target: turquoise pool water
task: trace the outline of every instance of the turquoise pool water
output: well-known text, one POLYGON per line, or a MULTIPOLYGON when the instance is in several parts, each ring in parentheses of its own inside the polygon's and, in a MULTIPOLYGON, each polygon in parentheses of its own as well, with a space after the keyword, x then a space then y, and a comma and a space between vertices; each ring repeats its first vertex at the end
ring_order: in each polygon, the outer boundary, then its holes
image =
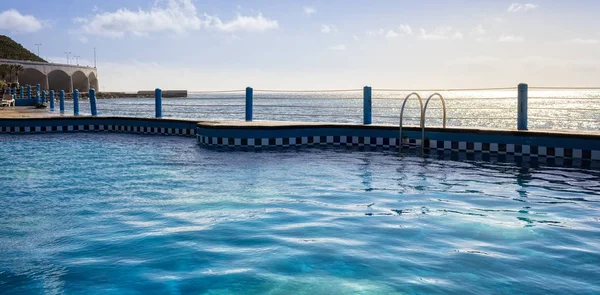
POLYGON ((204 150, 190 138, 111 134, 0 135, 0 294, 311 294, 550 294, 600 294, 600 172, 586 169, 525 166, 515 164, 464 162, 404 156, 391 152, 347 151, 343 149, 310 149, 258 152, 204 150))

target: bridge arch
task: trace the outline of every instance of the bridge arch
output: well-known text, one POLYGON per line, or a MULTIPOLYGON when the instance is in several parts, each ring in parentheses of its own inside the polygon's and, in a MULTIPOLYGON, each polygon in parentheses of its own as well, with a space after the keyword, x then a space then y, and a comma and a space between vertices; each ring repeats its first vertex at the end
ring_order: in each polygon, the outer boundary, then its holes
POLYGON ((98 93, 99 89, 98 80, 94 72, 91 72, 88 78, 89 78, 89 81, 90 87, 94 88, 98 93))
POLYGON ((88 76, 87 76, 81 71, 76 71, 72 74, 73 88, 73 89, 77 89, 81 92, 85 92, 89 91, 89 89, 90 85, 88 76))
POLYGON ((53 70, 48 75, 49 89, 57 91, 63 90, 68 93, 72 92, 73 90, 72 78, 65 72, 61 70, 53 70))
POLYGON ((34 86, 38 84, 40 84, 43 89, 46 84, 46 76, 40 71, 36 69, 32 68, 26 68, 21 72, 19 73, 18 80, 19 84, 23 86, 27 85, 31 85, 34 86))

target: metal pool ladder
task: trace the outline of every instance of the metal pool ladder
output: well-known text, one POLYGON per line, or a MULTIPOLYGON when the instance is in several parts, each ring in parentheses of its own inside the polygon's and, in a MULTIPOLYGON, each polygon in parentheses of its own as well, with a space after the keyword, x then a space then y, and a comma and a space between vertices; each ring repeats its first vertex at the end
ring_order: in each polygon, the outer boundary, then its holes
POLYGON ((406 97, 403 102, 400 113, 399 124, 399 147, 402 148, 403 142, 402 132, 403 128, 403 116, 406 104, 409 99, 414 96, 419 100, 420 106, 420 123, 422 128, 423 126, 423 112, 424 108, 423 106, 423 102, 419 94, 415 92, 414 92, 406 96, 406 97))
POLYGON ((400 114, 399 125, 399 145, 401 149, 403 142, 402 134, 403 124, 403 115, 406 103, 411 96, 415 96, 419 99, 421 113, 420 114, 420 124, 422 136, 421 139, 421 145, 422 151, 424 151, 425 145, 425 117, 427 108, 429 103, 431 99, 435 97, 439 97, 442 103, 443 115, 443 128, 446 128, 446 120, 447 122, 445 101, 442 95, 438 93, 435 93, 429 96, 424 106, 421 98, 419 94, 415 92, 413 92, 406 97, 403 102, 400 114))

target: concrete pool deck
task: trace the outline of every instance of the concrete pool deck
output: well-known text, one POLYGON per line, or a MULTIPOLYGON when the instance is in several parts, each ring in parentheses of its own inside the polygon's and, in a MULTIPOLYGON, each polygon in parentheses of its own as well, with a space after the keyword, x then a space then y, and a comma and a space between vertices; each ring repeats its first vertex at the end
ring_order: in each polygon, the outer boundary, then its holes
POLYGON ((71 116, 68 114, 61 114, 59 110, 51 111, 47 108, 37 109, 32 106, 18 106, 16 107, 0 107, 0 119, 10 119, 27 118, 32 119, 41 118, 58 117, 62 117, 71 116))
MULTIPOLYGON (((150 118, 103 116, 95 117, 86 114, 75 116, 70 112, 62 113, 56 108, 53 112, 48 108, 37 109, 32 106, 19 106, 15 107, 0 107, 0 120, 5 119, 37 119, 60 118, 66 119, 71 118, 113 118, 149 120, 182 121, 197 123, 201 127, 213 129, 283 129, 304 127, 307 128, 342 128, 352 126, 353 128, 398 130, 398 125, 376 124, 371 124, 367 125, 354 123, 307 122, 273 121, 263 121, 259 120, 249 121, 232 121, 228 120, 206 121, 201 119, 179 118, 164 118, 160 119, 150 118)), ((425 132, 445 130, 456 132, 462 131, 471 133, 484 132, 537 135, 556 136, 582 136, 592 137, 600 140, 600 131, 566 130, 528 130, 506 129, 474 127, 449 127, 445 128, 435 127, 427 127, 425 132)), ((408 130, 420 130, 419 126, 407 126, 403 127, 408 130)))

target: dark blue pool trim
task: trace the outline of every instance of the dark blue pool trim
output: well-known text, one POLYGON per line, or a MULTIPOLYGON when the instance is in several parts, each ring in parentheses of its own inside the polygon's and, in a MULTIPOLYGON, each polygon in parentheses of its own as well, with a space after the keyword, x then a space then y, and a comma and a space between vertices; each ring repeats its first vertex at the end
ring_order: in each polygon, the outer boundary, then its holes
POLYGON ((194 136, 197 122, 184 120, 162 119, 153 119, 113 117, 54 117, 50 118, 22 119, 0 119, 0 133, 22 134, 35 133, 64 132, 97 132, 101 131, 110 132, 117 132, 147 134, 174 135, 183 136, 194 136))
MULTIPOLYGON (((57 132, 115 132, 187 136, 197 136, 198 143, 203 146, 265 148, 263 147, 328 146, 373 147, 391 149, 397 149, 401 147, 419 147, 421 143, 420 128, 408 127, 404 128, 404 138, 401 146, 399 141, 398 128, 394 126, 377 125, 324 124, 271 123, 267 122, 250 124, 241 123, 220 124, 216 122, 199 122, 188 120, 141 118, 80 116, 82 117, 65 117, 0 119, 0 133, 23 134, 57 132)), ((538 157, 600 161, 600 134, 586 133, 542 132, 503 130, 462 129, 452 128, 428 128, 426 132, 425 145, 427 151, 444 151, 524 157, 538 157)))
MULTIPOLYGON (((249 147, 254 148, 304 146, 320 145, 390 148, 400 148, 398 128, 393 126, 375 125, 316 125, 312 124, 303 126, 298 124, 265 126, 252 125, 248 126, 223 125, 207 122, 200 122, 196 131, 199 144, 205 146, 236 147, 249 147)), ((585 133, 540 132, 504 130, 496 130, 441 128, 428 128, 425 135, 425 146, 427 150, 444 150, 458 152, 492 154, 535 157, 593 160, 600 160, 600 135, 585 133)), ((406 127, 404 131, 403 146, 417 147, 421 145, 421 129, 406 127)))

